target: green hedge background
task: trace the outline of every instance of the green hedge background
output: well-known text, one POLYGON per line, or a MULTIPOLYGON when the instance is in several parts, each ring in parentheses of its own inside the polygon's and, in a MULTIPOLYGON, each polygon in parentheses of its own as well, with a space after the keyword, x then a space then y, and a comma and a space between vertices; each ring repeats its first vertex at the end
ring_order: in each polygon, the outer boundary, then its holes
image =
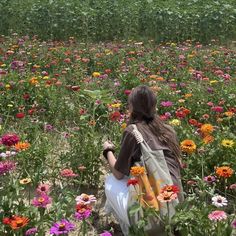
POLYGON ((37 35, 43 39, 55 39, 59 40, 66 39, 71 36, 84 41, 118 40, 123 39, 153 39, 158 42, 165 41, 181 41, 189 39, 207 43, 212 39, 216 39, 221 41, 234 40, 236 37, 236 0, 133 0, 23 0, 0 0, 0 34, 7 35, 16 32, 22 34, 37 35))

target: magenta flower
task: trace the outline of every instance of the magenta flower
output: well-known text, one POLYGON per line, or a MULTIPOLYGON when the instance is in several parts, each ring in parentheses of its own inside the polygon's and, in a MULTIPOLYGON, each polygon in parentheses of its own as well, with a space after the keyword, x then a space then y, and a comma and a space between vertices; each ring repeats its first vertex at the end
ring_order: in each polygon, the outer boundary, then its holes
POLYGON ((20 141, 20 138, 15 134, 6 134, 2 136, 1 141, 3 145, 8 146, 9 146, 9 147, 14 145, 20 141))
POLYGON ((204 178, 203 180, 207 183, 210 184, 215 182, 216 180, 215 176, 213 176, 210 175, 205 177, 204 178))
POLYGON ((32 204, 36 207, 40 207, 44 208, 48 207, 46 206, 51 203, 51 199, 48 195, 44 194, 39 195, 41 196, 36 197, 32 200, 32 204))
POLYGON ((113 235, 109 232, 108 231, 104 231, 104 232, 99 235, 102 236, 111 236, 113 235))
POLYGON ((169 107, 173 105, 174 104, 170 101, 162 101, 161 104, 163 107, 169 107))
POLYGON ((15 170, 16 166, 16 163, 12 161, 1 161, 0 164, 0 176, 5 174, 13 170, 15 170))
POLYGON ((211 108, 212 111, 222 113, 224 111, 223 107, 219 106, 215 106, 211 108))
POLYGON ((236 229, 236 219, 232 221, 234 222, 231 223, 232 228, 236 229))
POLYGON ((71 231, 73 231, 75 229, 75 225, 72 223, 64 219, 63 218, 60 222, 54 223, 52 227, 50 229, 50 234, 56 235, 67 234, 71 231))
POLYGON ((217 210, 212 212, 208 215, 208 218, 212 221, 221 221, 227 219, 227 216, 225 212, 221 210, 217 210))
POLYGON ((28 229, 25 233, 25 236, 35 235, 38 231, 37 228, 32 228, 28 229))
POLYGON ((92 211, 89 209, 86 210, 82 212, 76 212, 74 216, 77 220, 82 220, 86 219, 90 216, 92 211))

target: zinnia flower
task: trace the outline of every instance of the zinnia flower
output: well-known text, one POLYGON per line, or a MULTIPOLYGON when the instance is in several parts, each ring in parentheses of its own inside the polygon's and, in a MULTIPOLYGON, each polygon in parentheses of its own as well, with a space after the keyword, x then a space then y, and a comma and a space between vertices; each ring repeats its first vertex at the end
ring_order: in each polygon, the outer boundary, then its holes
POLYGON ((181 123, 182 122, 178 119, 174 119, 170 121, 169 120, 169 124, 175 126, 179 126, 181 123))
POLYGON ((28 218, 20 216, 14 216, 14 217, 10 222, 9 224, 10 226, 13 230, 17 230, 21 228, 22 228, 28 224, 29 220, 28 218))
POLYGON ((203 139, 204 144, 206 144, 210 143, 214 141, 214 137, 210 135, 206 135, 203 139))
POLYGON ((31 179, 29 178, 23 178, 25 179, 21 179, 20 182, 19 180, 20 184, 25 185, 31 182, 31 179))
POLYGON ((32 204, 36 207, 40 207, 44 208, 48 207, 46 206, 51 203, 51 199, 48 195, 44 194, 39 195, 41 196, 36 197, 32 200, 32 204))
POLYGON ((212 204, 216 206, 216 207, 220 207, 227 206, 227 202, 228 202, 226 198, 219 195, 212 197, 212 204))
POLYGON ((98 72, 93 72, 92 76, 96 78, 100 76, 101 74, 98 72))
POLYGON ((170 202, 175 199, 177 199, 177 194, 173 192, 168 192, 167 191, 160 193, 157 197, 157 199, 161 202, 166 202, 164 203, 169 202, 170 202))
POLYGON ((65 169, 61 171, 60 174, 62 177, 77 177, 78 175, 79 174, 75 174, 72 169, 65 169))
POLYGON ((174 104, 170 101, 162 101, 161 104, 163 107, 169 107, 173 105, 174 104))
POLYGON ((137 180, 139 179, 133 178, 129 179, 127 182, 127 186, 131 185, 135 186, 134 185, 138 184, 139 181, 137 180))
POLYGON ((224 147, 228 148, 232 148, 234 145, 234 141, 233 140, 225 139, 223 141, 222 139, 221 145, 224 147))
POLYGON ((72 223, 64 219, 60 220, 62 221, 53 224, 53 225, 50 229, 50 234, 56 235, 60 235, 63 234, 61 235, 67 234, 75 229, 75 225, 72 223))
POLYGON ((236 229, 236 220, 232 220, 234 221, 231 223, 232 228, 236 229))
POLYGON ((15 170, 16 166, 15 162, 11 161, 1 161, 0 164, 0 176, 5 174, 13 170, 15 170))
POLYGON ((227 219, 227 216, 225 212, 220 210, 218 210, 211 212, 208 216, 208 218, 212 221, 221 221, 227 219))
POLYGON ((214 129, 212 125, 210 124, 203 124, 200 128, 201 133, 204 135, 211 134, 212 133, 214 129))
POLYGON ((229 188, 229 189, 234 190, 236 190, 236 183, 232 184, 231 184, 229 188))
POLYGON ((37 190, 36 188, 37 193, 41 194, 45 193, 43 194, 47 194, 48 193, 50 189, 50 185, 46 184, 40 184, 37 188, 37 190))
POLYGON ((132 176, 139 176, 145 173, 145 168, 141 166, 135 166, 131 167, 131 168, 130 172, 132 176))
POLYGON ((36 227, 28 229, 25 233, 25 236, 35 235, 38 231, 36 227))
POLYGON ((112 236, 112 234, 110 232, 106 231, 105 231, 98 236, 112 236))
POLYGON ((2 136, 1 140, 3 145, 8 146, 9 146, 9 147, 14 145, 19 142, 20 138, 15 134, 6 134, 2 136))
POLYGON ((80 194, 82 195, 77 196, 75 200, 76 200, 77 204, 82 203, 86 205, 89 205, 97 201, 96 197, 93 195, 88 195, 84 193, 80 194))
POLYGON ((212 109, 210 110, 217 112, 219 112, 220 113, 224 111, 223 107, 219 106, 215 106, 210 108, 212 109))
POLYGON ((162 188, 161 189, 161 193, 168 192, 172 192, 177 194, 177 192, 178 194, 180 190, 178 186, 176 185, 167 185, 162 188))
POLYGON ((88 218, 91 214, 92 210, 90 205, 85 205, 85 204, 81 202, 82 203, 77 204, 76 207, 76 212, 74 216, 77 220, 83 220, 88 218))
POLYGON ((180 146, 182 151, 187 153, 190 154, 191 154, 196 151, 196 143, 195 145, 194 141, 190 140, 185 140, 181 142, 180 146))
POLYGON ((113 121, 119 121, 121 117, 121 116, 120 112, 117 111, 113 112, 110 116, 110 120, 113 121))
POLYGON ((203 180, 209 184, 210 184, 216 181, 216 180, 215 176, 212 176, 211 175, 204 177, 204 179, 203 180))
POLYGON ((30 146, 30 143, 26 142, 18 142, 18 143, 14 145, 14 148, 18 151, 23 151, 27 150, 30 146))
POLYGON ((216 174, 220 177, 228 178, 231 177, 234 172, 233 169, 227 166, 223 166, 221 167, 217 167, 216 170, 216 174))

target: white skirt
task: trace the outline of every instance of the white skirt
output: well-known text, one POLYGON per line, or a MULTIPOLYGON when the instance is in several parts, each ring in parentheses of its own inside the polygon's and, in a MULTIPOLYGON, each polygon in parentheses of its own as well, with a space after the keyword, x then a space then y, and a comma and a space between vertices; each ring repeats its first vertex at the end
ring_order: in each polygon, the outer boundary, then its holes
POLYGON ((129 193, 127 185, 127 182, 128 178, 126 177, 120 180, 116 179, 113 175, 114 174, 111 174, 106 177, 105 184, 105 192, 107 200, 106 202, 105 209, 106 213, 113 213, 114 215, 117 219, 121 227, 122 231, 124 235, 128 235, 128 231, 130 224, 129 225, 128 210, 127 212, 128 205, 129 193))

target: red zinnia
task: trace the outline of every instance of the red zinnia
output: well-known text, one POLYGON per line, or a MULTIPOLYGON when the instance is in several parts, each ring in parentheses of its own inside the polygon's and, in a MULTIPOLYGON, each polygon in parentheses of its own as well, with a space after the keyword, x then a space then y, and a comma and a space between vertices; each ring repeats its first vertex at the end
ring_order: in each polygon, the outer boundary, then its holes
POLYGON ((176 185, 167 185, 165 186, 161 189, 161 193, 168 192, 172 192, 177 194, 177 192, 178 194, 180 190, 178 186, 176 185))
POLYGON ((134 178, 130 179, 127 181, 127 186, 131 185, 135 186, 134 185, 138 184, 139 180, 138 182, 138 179, 134 178))
POLYGON ((21 112, 16 114, 16 118, 19 118, 20 119, 25 117, 25 114, 21 112))
POLYGON ((119 121, 121 116, 120 112, 116 111, 110 115, 110 120, 113 121, 119 121))

